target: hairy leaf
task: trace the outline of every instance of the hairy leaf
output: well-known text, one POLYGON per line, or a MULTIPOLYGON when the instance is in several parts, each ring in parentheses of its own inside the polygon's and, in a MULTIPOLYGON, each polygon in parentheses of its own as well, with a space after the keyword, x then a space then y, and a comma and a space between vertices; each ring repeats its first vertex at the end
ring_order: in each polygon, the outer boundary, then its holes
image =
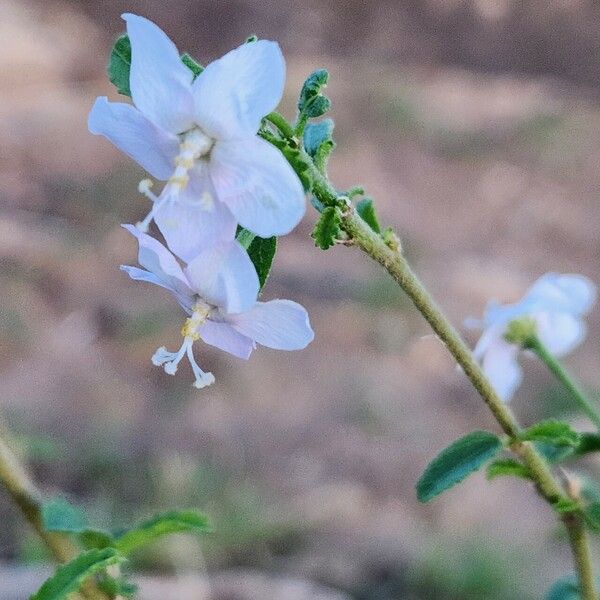
POLYGON ((336 240, 340 238, 342 232, 340 227, 341 223, 341 212, 339 208, 330 206, 324 209, 312 232, 311 237, 315 240, 315 245, 323 250, 326 250, 334 245, 336 240))
POLYGON ((107 548, 102 550, 95 549, 84 552, 71 561, 59 567, 53 576, 49 578, 35 594, 31 596, 29 600, 64 600, 71 594, 79 589, 82 584, 86 579, 111 565, 123 562, 125 559, 112 548, 107 548))
POLYGON ((474 431, 454 442, 440 453, 427 467, 417 484, 417 497, 422 502, 428 502, 441 493, 449 489, 483 466, 487 462, 493 458, 502 448, 502 443, 498 436, 486 431, 474 431))
POLYGON ((324 144, 328 144, 333 145, 332 135, 334 127, 334 122, 330 119, 325 119, 319 122, 307 124, 303 135, 303 142, 305 150, 310 156, 314 157, 319 149, 324 144))
POLYGON ((326 69, 320 69, 313 72, 305 81, 301 90, 298 103, 298 110, 302 113, 306 112, 307 105, 320 95, 322 88, 326 86, 330 75, 326 69))
POLYGON ((579 434, 572 429, 568 423, 557 420, 546 420, 538 423, 524 430, 518 437, 522 440, 543 442, 559 446, 570 446, 575 447, 579 444, 580 438, 579 434))

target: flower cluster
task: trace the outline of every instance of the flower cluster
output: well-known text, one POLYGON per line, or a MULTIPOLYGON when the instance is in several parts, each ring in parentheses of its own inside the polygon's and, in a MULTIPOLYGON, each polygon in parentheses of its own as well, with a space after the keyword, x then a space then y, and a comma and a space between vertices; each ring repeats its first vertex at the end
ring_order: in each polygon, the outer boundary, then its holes
POLYGON ((527 337, 535 335, 551 354, 557 357, 566 355, 582 342, 586 334, 586 325, 583 318, 590 310, 596 298, 596 288, 590 280, 580 275, 548 273, 537 280, 528 290, 522 299, 514 304, 500 305, 494 301, 488 304, 482 321, 469 320, 468 324, 481 327, 484 331, 474 350, 474 355, 481 363, 486 374, 503 400, 509 401, 522 381, 522 371, 518 361, 519 350, 527 346, 527 337))
POLYGON ((262 119, 278 105, 283 93, 286 66, 278 44, 264 40, 244 44, 209 65, 196 76, 183 62, 175 45, 157 25, 140 16, 124 14, 131 46, 130 87, 133 104, 109 102, 105 96, 97 99, 89 115, 88 125, 91 133, 103 135, 158 180, 167 182, 158 196, 151 191, 152 180, 144 179, 138 189, 152 201, 151 211, 136 226, 123 225, 138 240, 140 267, 121 266, 132 279, 149 282, 167 289, 189 316, 182 327, 183 344, 176 353, 159 347, 151 361, 173 375, 185 355, 194 371, 196 387, 201 388, 214 382, 213 374, 202 371, 194 359, 191 346, 198 339, 246 360, 257 343, 274 349, 293 350, 304 348, 314 337, 305 308, 289 300, 258 301, 259 282, 256 270, 245 249, 235 239, 238 225, 263 238, 288 234, 302 218, 305 210, 304 190, 296 174, 280 152, 257 135, 262 119), (165 241, 167 247, 147 233, 153 220, 165 241))

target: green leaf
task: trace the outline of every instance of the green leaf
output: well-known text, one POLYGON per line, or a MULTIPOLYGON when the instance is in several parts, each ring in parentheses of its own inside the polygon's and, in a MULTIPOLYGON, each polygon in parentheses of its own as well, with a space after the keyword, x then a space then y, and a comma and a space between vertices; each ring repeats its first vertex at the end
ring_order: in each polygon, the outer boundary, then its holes
POLYGON ((184 53, 181 57, 182 62, 191 70, 194 75, 194 80, 205 68, 192 58, 188 53, 184 53))
POLYGON ((486 431, 474 431, 454 442, 440 453, 427 467, 417 484, 417 498, 422 502, 428 502, 441 493, 449 489, 483 466, 488 461, 492 459, 502 448, 502 443, 498 436, 486 431))
POLYGON ((567 513, 580 512, 581 508, 578 502, 574 500, 567 498, 562 498, 553 504, 553 507, 558 513, 563 514, 567 513))
POLYGON ((536 424, 524 430, 519 436, 520 439, 526 441, 537 441, 558 446, 570 446, 575 447, 579 445, 580 437, 578 433, 571 429, 570 425, 565 422, 557 420, 547 420, 536 424))
POLYGON ((248 248, 248 254, 254 265, 258 275, 260 285, 260 289, 262 289, 269 275, 276 251, 277 247, 277 237, 263 238, 255 236, 248 248))
POLYGON ((144 521, 117 537, 114 546, 121 553, 125 555, 142 546, 162 536, 174 533, 188 532, 195 533, 205 533, 210 531, 207 518, 203 515, 191 510, 176 510, 163 513, 144 521))
POLYGON ((112 534, 105 530, 88 528, 83 530, 78 533, 77 538, 83 547, 87 549, 101 549, 113 546, 114 544, 114 538, 112 534))
POLYGON ((563 460, 573 455, 575 449, 571 446, 560 446, 554 443, 549 443, 535 440, 534 445, 539 452, 552 464, 558 464, 563 460))
POLYGON ((252 43, 258 41, 258 36, 254 34, 246 38, 245 43, 252 43))
POLYGON ((502 476, 513 476, 525 479, 531 479, 530 473, 526 466, 513 459, 507 458, 493 461, 488 467, 487 470, 486 475, 489 480, 502 476))
POLYGON ((319 95, 307 103, 303 111, 303 114, 310 118, 316 118, 324 115, 331 107, 331 102, 329 98, 323 95, 319 95))
POLYGON ((254 239, 256 237, 254 233, 238 225, 236 236, 237 241, 247 250, 254 239))
MULTIPOLYGON (((129 38, 127 34, 122 34, 116 41, 111 52, 107 69, 110 81, 116 86, 118 92, 123 95, 131 97, 130 82, 131 54, 131 46, 129 38)), ((195 79, 205 68, 197 62, 189 54, 185 53, 181 56, 182 62, 191 70, 195 79)))
POLYGON ((306 112, 307 105, 320 96, 322 88, 326 86, 330 75, 326 69, 320 69, 313 72, 305 81, 301 90, 298 103, 298 110, 302 113, 306 112))
POLYGON ((111 565, 123 562, 125 559, 112 548, 101 550, 91 550, 83 553, 68 563, 59 567, 53 576, 49 578, 35 594, 31 596, 29 600, 64 600, 71 594, 77 591, 86 579, 111 565))
POLYGON ((334 127, 334 122, 330 119, 325 119, 316 123, 310 123, 306 125, 303 136, 303 142, 305 150, 310 156, 314 157, 317 153, 320 147, 324 144, 328 144, 333 146, 333 142, 332 135, 334 127))
MULTIPOLYGON (((543 600, 581 600, 581 599, 577 577, 573 574, 562 577, 557 581, 556 581, 545 596, 543 600)), ((597 578, 597 585, 600 585, 600 578, 597 578)))
POLYGON ((594 433, 585 432, 579 434, 579 443, 575 450, 576 455, 580 455, 600 451, 600 434, 594 433))
POLYGON ((107 70, 110 81, 116 86, 118 92, 122 95, 131 96, 129 81, 130 77, 131 57, 131 46, 130 41, 127 35, 122 35, 116 41, 112 49, 107 70))
POLYGON ((381 234, 381 228, 375 211, 373 202, 371 198, 365 198, 357 202, 356 209, 361 218, 366 222, 375 233, 381 234))
POLYGON ((589 527, 596 532, 600 532, 600 502, 594 502, 585 507, 583 512, 585 520, 589 527))
POLYGON ((84 512, 72 505, 64 497, 56 497, 44 503, 41 508, 41 515, 44 528, 49 531, 54 531, 75 533, 79 533, 87 527, 87 520, 84 512))
POLYGON ((138 592, 138 587, 134 584, 129 582, 122 578, 104 577, 98 583, 98 587, 107 594, 108 594, 110 598, 121 597, 131 598, 138 592))
POLYGON ((334 245, 336 240, 340 239, 342 232, 340 227, 342 218, 340 208, 329 206, 324 209, 310 236, 315 240, 315 245, 323 250, 326 250, 334 245))

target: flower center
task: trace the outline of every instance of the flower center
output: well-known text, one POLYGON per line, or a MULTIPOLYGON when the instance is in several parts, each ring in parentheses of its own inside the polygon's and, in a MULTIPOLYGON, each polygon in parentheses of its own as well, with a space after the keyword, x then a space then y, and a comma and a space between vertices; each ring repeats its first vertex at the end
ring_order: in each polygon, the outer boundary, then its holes
POLYGON ((214 144, 214 140, 208 136, 198 127, 195 127, 180 136, 181 140, 180 145, 180 151, 175 160, 176 168, 172 176, 169 180, 169 183, 182 188, 186 186, 189 180, 188 171, 193 168, 196 161, 200 158, 209 154, 214 144))
POLYGON ((164 347, 158 348, 152 358, 153 365, 162 366, 167 374, 174 375, 177 370, 179 363, 186 354, 195 377, 195 381, 193 385, 199 389, 212 384, 215 379, 211 372, 204 372, 197 364, 193 355, 192 347, 194 342, 199 339, 198 329, 205 322, 213 308, 213 307, 199 299, 193 307, 193 315, 186 320, 181 330, 181 333, 184 339, 180 349, 176 352, 170 352, 164 347))

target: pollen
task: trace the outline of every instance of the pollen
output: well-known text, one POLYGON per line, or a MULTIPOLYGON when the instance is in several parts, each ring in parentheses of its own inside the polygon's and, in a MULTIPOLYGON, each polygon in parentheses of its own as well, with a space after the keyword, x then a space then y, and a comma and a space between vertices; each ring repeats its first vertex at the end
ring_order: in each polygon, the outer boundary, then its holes
POLYGON ((185 174, 186 175, 175 175, 170 178, 169 181, 170 184, 183 188, 188 184, 189 180, 189 175, 185 174))
POLYGON ((181 335, 194 341, 197 341, 200 337, 197 331, 198 326, 201 325, 202 322, 192 317, 187 319, 181 329, 181 335))

